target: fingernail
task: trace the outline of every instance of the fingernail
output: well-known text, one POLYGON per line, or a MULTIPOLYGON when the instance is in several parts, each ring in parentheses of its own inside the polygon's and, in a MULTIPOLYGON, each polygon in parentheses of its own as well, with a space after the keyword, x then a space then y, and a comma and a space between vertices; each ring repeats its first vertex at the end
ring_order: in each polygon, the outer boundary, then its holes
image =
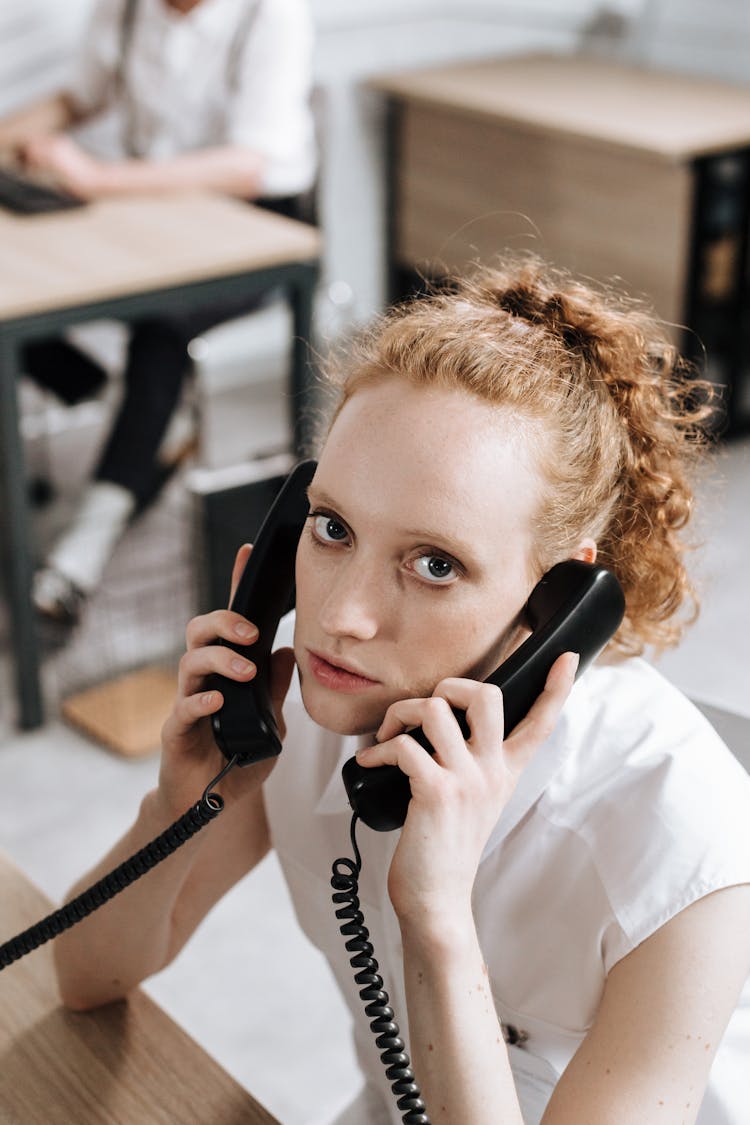
POLYGON ((245 622, 241 622, 235 625, 235 630, 236 634, 244 639, 255 639, 258 634, 257 628, 249 623, 245 622))
POLYGON ((580 653, 571 652, 568 657, 570 669, 570 673, 573 677, 578 669, 580 661, 580 653))
POLYGON ((231 662, 231 669, 238 673, 245 673, 249 671, 251 667, 250 663, 239 658, 234 658, 231 662))
POLYGON ((208 692, 203 694, 202 699, 203 704, 207 706, 211 705, 214 701, 214 697, 213 692, 208 692))
POLYGON ((356 758, 359 760, 369 757, 372 753, 373 747, 366 747, 360 749, 356 751, 356 758))

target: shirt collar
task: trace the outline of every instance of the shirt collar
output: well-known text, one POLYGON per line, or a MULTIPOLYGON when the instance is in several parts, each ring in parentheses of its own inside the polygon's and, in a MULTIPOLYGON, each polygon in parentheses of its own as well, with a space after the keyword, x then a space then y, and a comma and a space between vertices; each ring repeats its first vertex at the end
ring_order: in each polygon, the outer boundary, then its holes
POLYGON ((247 6, 247 0, 203 0, 195 7, 186 13, 182 13, 172 7, 164 0, 157 0, 157 6, 163 17, 173 25, 203 31, 214 29, 222 29, 228 20, 230 25, 237 24, 241 14, 247 6))
POLYGON ((314 810, 316 814, 325 815, 334 815, 352 811, 349 804, 341 774, 342 766, 359 749, 373 744, 374 739, 371 734, 361 736, 347 736, 342 741, 342 746, 337 761, 324 790, 314 810))
POLYGON ((502 812, 484 848, 483 859, 498 847, 540 798, 555 774, 562 766, 570 745, 566 730, 564 714, 550 736, 537 751, 529 765, 524 768, 512 796, 502 812))

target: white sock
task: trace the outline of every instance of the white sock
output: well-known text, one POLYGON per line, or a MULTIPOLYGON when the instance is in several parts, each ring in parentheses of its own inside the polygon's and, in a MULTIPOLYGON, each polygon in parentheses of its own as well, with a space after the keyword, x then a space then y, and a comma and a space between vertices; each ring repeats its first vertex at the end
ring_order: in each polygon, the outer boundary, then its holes
POLYGON ((135 498, 131 492, 123 487, 109 482, 95 482, 87 488, 71 527, 62 536, 49 556, 48 565, 64 574, 84 593, 91 593, 99 583, 105 568, 135 506, 135 498))

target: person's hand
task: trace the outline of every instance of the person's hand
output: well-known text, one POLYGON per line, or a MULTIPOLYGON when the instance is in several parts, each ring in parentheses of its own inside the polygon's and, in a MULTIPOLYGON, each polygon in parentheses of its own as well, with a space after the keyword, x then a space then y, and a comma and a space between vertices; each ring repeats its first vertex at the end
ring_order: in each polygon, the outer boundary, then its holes
POLYGON ((378 744, 356 754, 361 766, 397 765, 409 778, 412 797, 389 873, 388 890, 400 923, 422 928, 425 933, 449 932, 458 917, 470 917, 472 888, 484 848, 523 771, 553 729, 573 683, 578 662, 576 654, 565 653, 552 666, 543 691, 525 717, 503 742, 502 694, 498 687, 465 679, 447 679, 438 684, 431 698, 404 700, 390 706, 377 733, 378 744), (432 757, 404 731, 421 725, 436 753, 432 757), (466 741, 451 708, 464 709, 471 735, 466 741))
POLYGON ((67 135, 62 133, 46 133, 36 135, 17 143, 16 155, 21 165, 31 171, 41 173, 50 178, 56 185, 83 200, 91 200, 105 193, 108 164, 93 157, 67 135))
MULTIPOLYGON (((207 689, 206 678, 214 672, 238 682, 250 682, 256 674, 255 664, 238 656, 233 649, 217 643, 219 639, 250 646, 258 635, 257 628, 239 614, 227 609, 195 617, 189 623, 186 630, 187 650, 180 660, 177 695, 173 708, 162 729, 162 754, 159 781, 160 796, 172 816, 178 816, 196 802, 206 785, 226 765, 226 760, 214 741, 210 718, 222 706, 223 696, 217 688, 207 689)), ((233 802, 262 784, 273 768, 276 758, 272 757, 254 765, 234 768, 221 783, 220 792, 226 803, 233 802)), ((293 651, 289 648, 277 650, 272 656, 270 681, 272 699, 282 739, 285 733, 280 712, 294 669, 293 651)), ((252 548, 246 545, 238 551, 232 575, 232 597, 252 548)))

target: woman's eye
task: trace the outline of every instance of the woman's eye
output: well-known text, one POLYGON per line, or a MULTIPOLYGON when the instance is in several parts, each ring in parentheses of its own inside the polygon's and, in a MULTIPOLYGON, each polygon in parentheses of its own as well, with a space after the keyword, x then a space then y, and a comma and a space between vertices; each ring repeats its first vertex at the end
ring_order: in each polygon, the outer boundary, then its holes
POLYGON ((340 542, 348 539, 348 532, 345 526, 336 518, 325 514, 315 514, 313 517, 313 527, 316 537, 323 542, 340 542))
POLYGON ((425 555, 413 560, 413 569, 419 576, 433 583, 446 583, 456 578, 456 570, 453 563, 437 555, 425 555))

